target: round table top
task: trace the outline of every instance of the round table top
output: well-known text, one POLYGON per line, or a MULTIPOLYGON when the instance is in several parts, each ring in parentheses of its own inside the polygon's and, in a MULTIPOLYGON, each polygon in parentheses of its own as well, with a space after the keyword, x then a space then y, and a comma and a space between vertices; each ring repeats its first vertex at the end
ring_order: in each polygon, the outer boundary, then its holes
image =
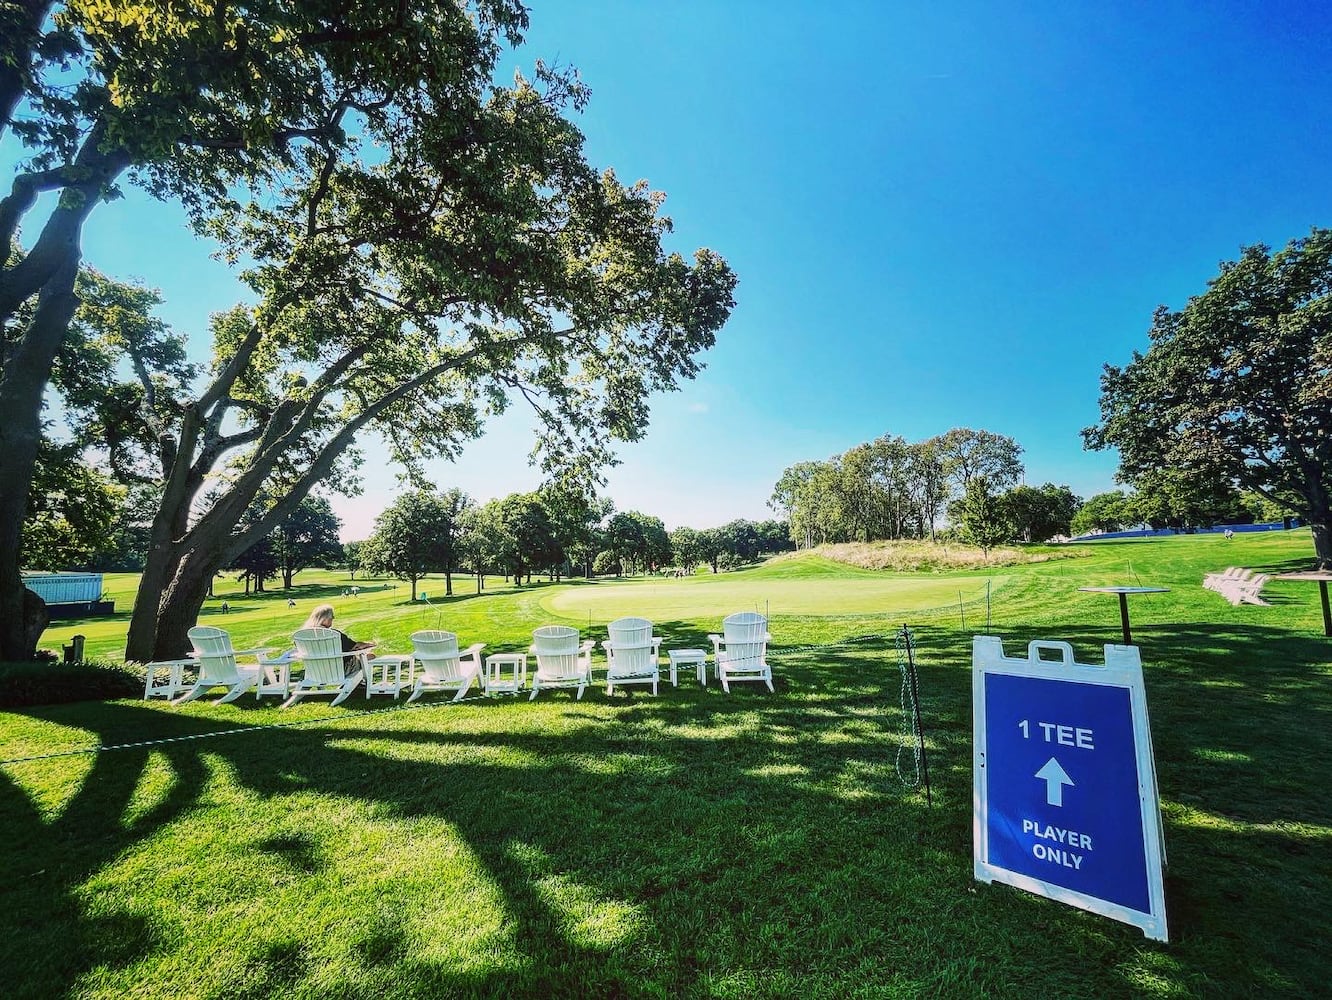
POLYGON ((1085 586, 1077 589, 1082 592, 1095 592, 1121 594, 1160 593, 1169 592, 1169 588, 1157 587, 1145 587, 1139 586, 1135 587, 1121 586, 1085 586))

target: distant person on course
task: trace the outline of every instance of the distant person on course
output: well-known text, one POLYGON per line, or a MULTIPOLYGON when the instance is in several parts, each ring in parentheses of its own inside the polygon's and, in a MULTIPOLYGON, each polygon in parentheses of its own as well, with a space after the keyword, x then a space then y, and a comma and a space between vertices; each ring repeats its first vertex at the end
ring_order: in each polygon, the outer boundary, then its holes
MULTIPOLYGON (((373 643, 355 641, 345 633, 333 628, 334 610, 330 604, 321 604, 314 608, 304 624, 305 628, 319 627, 331 629, 339 634, 343 653, 351 653, 373 648, 373 643)), ((360 664, 360 656, 346 656, 344 660, 344 668, 349 676, 360 664)))

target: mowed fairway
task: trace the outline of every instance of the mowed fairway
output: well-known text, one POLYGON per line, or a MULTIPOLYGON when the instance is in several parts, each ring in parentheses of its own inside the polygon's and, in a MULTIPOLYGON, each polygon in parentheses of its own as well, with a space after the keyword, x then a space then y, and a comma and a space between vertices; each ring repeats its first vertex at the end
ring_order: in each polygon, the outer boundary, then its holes
MULTIPOLYGON (((1316 586, 1274 582, 1267 607, 1234 607, 1201 586, 1202 573, 1235 564, 1281 572, 1312 561, 1307 531, 1077 546, 1082 557, 950 575, 877 574, 804 556, 737 573, 680 580, 578 581, 522 587, 457 579, 451 600, 435 577, 422 584, 433 604, 412 603, 405 584, 359 579, 361 596, 341 598, 345 575, 302 573, 292 609, 284 592, 246 598, 221 581, 203 620, 229 628, 238 643, 283 645, 314 603, 331 598, 349 632, 401 651, 414 628, 444 626, 492 651, 525 649, 535 625, 566 620, 598 640, 618 613, 648 614, 671 646, 702 646, 727 611, 770 607, 776 691, 664 684, 660 695, 544 692, 536 700, 429 697, 411 708, 358 694, 337 708, 312 700, 286 712, 248 696, 231 705, 91 702, 0 712, 0 966, 5 997, 919 997, 1301 997, 1325 995, 1332 976, 1332 641, 1323 636, 1316 586), (1133 601, 1134 636, 1142 649, 1170 867, 1165 877, 1170 943, 1149 942, 1136 929, 972 877, 971 636, 985 627, 985 582, 991 581, 990 627, 1014 656, 1033 638, 1070 640, 1081 659, 1096 662, 1120 633, 1115 598, 1077 592, 1085 584, 1143 583, 1171 589, 1133 601), (892 633, 904 619, 915 627, 933 804, 927 806, 904 735, 902 680, 892 633)), ((47 633, 46 646, 79 632, 104 656, 122 648, 132 579, 116 578, 117 618, 69 623, 47 633)))
POLYGON ((779 562, 745 573, 704 574, 686 579, 654 578, 623 581, 602 580, 594 587, 567 588, 548 594, 540 603, 552 613, 569 619, 602 621, 629 614, 658 619, 703 619, 730 610, 765 610, 772 616, 818 616, 875 615, 956 607, 960 599, 975 600, 989 579, 996 590, 1011 580, 1009 575, 961 574, 945 576, 891 574, 843 567, 824 559, 812 558, 779 562))

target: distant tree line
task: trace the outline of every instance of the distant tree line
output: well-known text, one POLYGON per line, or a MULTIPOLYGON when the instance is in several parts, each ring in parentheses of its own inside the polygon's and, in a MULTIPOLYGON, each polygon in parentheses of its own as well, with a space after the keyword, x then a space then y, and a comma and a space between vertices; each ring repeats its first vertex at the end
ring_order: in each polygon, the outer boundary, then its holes
POLYGON ((1022 484, 1021 446, 1012 438, 989 431, 957 428, 915 444, 889 434, 824 461, 805 461, 787 468, 774 486, 769 505, 786 516, 793 543, 802 548, 824 543, 950 537, 970 542, 986 550, 998 544, 1042 541, 1081 534, 1121 530, 1143 524, 1184 530, 1221 523, 1246 523, 1290 514, 1257 492, 1242 492, 1222 481, 1210 484, 1165 468, 1138 475, 1134 491, 1111 491, 1082 500, 1068 486, 1046 483, 1038 487, 1022 484))
POLYGON ((767 555, 792 548, 786 523, 774 520, 759 522, 739 520, 711 529, 678 528, 668 533, 661 518, 635 511, 615 512, 609 501, 554 487, 533 492, 513 494, 479 505, 460 490, 416 490, 405 494, 376 519, 374 532, 358 549, 354 568, 370 573, 400 576, 411 581, 414 600, 420 579, 431 572, 445 574, 445 595, 452 595, 455 572, 471 575, 480 593, 487 575, 499 575, 523 585, 539 574, 556 581, 565 577, 661 573, 668 570, 691 574, 704 564, 715 573, 755 561, 767 555))

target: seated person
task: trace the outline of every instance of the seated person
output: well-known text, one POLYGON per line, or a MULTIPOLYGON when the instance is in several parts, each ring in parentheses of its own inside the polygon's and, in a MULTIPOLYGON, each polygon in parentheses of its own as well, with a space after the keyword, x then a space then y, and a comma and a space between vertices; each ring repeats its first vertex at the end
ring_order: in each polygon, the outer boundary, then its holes
MULTIPOLYGON (((374 648, 374 643, 355 641, 345 633, 333 628, 334 610, 330 604, 320 604, 312 610, 303 627, 308 628, 318 627, 331 629, 340 635, 342 651, 350 653, 374 648)), ((344 668, 348 675, 361 667, 361 658, 357 656, 349 656, 344 659, 344 668)))

